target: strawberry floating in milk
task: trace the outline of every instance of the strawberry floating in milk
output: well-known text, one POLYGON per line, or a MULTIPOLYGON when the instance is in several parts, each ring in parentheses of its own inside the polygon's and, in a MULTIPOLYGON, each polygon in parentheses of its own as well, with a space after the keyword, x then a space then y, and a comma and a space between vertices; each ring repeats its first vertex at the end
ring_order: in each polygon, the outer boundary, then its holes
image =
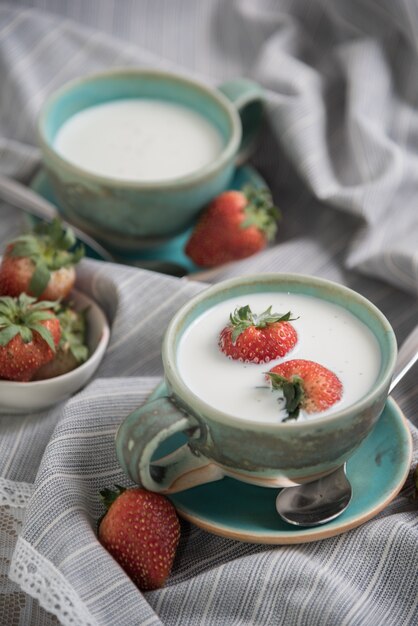
MULTIPOLYGON (((195 319, 181 337, 177 352, 177 363, 182 378, 191 391, 202 400, 219 410, 240 419, 273 423, 277 423, 289 417, 282 389, 272 391, 272 386, 266 382, 266 375, 268 371, 290 360, 303 360, 314 361, 334 374, 341 384, 340 398, 326 408, 321 407, 313 412, 302 404, 299 408, 298 421, 320 417, 349 406, 356 402, 371 390, 379 374, 381 363, 381 352, 374 334, 359 318, 343 307, 318 297, 286 292, 263 292, 240 296, 220 302, 195 319), (271 356, 271 345, 267 354, 262 356, 260 345, 256 345, 258 362, 249 354, 237 354, 244 332, 233 341, 231 332, 226 330, 228 319, 241 317, 239 311, 247 308, 253 312, 292 311, 293 320, 273 321, 288 331, 287 343, 276 356, 271 356)), ((275 335, 279 343, 280 332, 275 335)))
POLYGON ((294 359, 282 363, 272 368, 266 375, 270 381, 273 390, 278 389, 282 391, 285 403, 285 409, 289 416, 283 420, 296 419, 302 409, 307 413, 320 413, 331 407, 342 398, 343 390, 341 382, 333 372, 316 362, 303 359, 294 359))
POLYGON ((288 320, 292 320, 290 311, 285 314, 272 313, 271 306, 260 315, 253 314, 249 305, 235 309, 230 316, 230 323, 220 332, 219 343, 220 349, 230 358, 244 362, 265 363, 283 356, 294 347, 297 341, 297 332, 288 320))

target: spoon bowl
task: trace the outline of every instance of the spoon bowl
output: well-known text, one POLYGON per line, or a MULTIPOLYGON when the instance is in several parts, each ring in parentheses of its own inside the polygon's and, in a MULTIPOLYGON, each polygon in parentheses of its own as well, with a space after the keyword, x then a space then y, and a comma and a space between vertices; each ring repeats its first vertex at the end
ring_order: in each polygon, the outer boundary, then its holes
POLYGON ((336 471, 318 480, 305 484, 301 487, 292 487, 283 489, 276 498, 276 509, 283 520, 291 524, 299 526, 317 526, 327 523, 339 516, 348 506, 352 498, 352 490, 351 485, 347 477, 344 464, 336 471))

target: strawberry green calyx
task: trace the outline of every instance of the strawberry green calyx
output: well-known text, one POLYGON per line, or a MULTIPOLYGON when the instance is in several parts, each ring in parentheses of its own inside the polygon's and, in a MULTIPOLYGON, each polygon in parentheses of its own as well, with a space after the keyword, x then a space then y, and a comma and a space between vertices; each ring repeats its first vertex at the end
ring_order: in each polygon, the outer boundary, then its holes
POLYGON ((52 311, 57 306, 57 302, 44 301, 36 302, 36 298, 30 297, 23 293, 18 298, 6 297, 0 297, 0 346, 5 347, 15 336, 20 335, 24 343, 32 342, 33 332, 37 332, 48 345, 55 354, 56 349, 52 335, 49 330, 42 325, 41 322, 55 317, 52 311))
POLYGON ((247 228, 250 226, 254 226, 259 230, 263 232, 267 240, 271 242, 274 238, 277 230, 277 221, 281 218, 281 214, 279 210, 273 203, 270 191, 266 188, 257 188, 247 184, 242 190, 247 200, 247 204, 244 210, 245 218, 241 225, 242 228, 247 228))
POLYGON ((88 349, 86 345, 86 316, 87 310, 77 312, 69 306, 61 305, 56 314, 61 326, 61 337, 59 345, 59 349, 66 351, 70 351, 78 364, 87 360, 88 356, 88 349))
POLYGON ((265 311, 262 314, 258 315, 252 313, 250 306, 246 305, 246 306, 236 308, 233 314, 230 314, 230 325, 233 327, 232 338, 233 343, 235 343, 240 334, 250 327, 253 326, 258 329, 262 329, 273 323, 290 321, 296 318, 291 318, 291 311, 285 314, 277 313, 272 313, 272 308, 271 306, 265 311))
POLYGON ((283 391, 285 402, 285 407, 288 413, 288 417, 283 420, 284 422, 297 418, 305 396, 303 381, 301 377, 295 375, 288 379, 280 375, 273 372, 267 372, 267 374, 270 378, 272 386, 272 389, 277 390, 279 389, 283 391))
POLYGON ((115 490, 113 490, 106 488, 100 491, 100 496, 107 510, 109 510, 110 507, 123 492, 126 491, 126 488, 119 485, 115 485, 115 490))
POLYGON ((84 256, 84 245, 79 245, 75 247, 76 239, 73 231, 69 228, 63 228, 59 219, 55 219, 50 224, 42 223, 37 226, 33 233, 20 236, 11 242, 10 256, 29 258, 33 263, 35 267, 29 286, 29 291, 39 297, 47 286, 51 276, 51 272, 74 265, 84 256))

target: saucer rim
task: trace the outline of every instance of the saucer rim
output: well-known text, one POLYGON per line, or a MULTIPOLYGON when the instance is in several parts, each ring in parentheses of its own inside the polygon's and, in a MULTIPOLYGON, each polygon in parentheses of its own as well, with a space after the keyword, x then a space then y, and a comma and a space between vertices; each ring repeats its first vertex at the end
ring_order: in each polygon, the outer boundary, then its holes
POLYGON ((409 474, 413 451, 413 442, 407 419, 397 403, 392 397, 388 397, 387 404, 391 404, 395 419, 399 420, 399 424, 406 437, 407 449, 401 459, 401 468, 403 464, 403 471, 399 472, 396 482, 384 498, 372 503, 366 507, 364 514, 359 514, 354 518, 341 523, 337 521, 331 522, 332 526, 328 524, 313 528, 299 528, 289 525, 289 531, 280 530, 273 533, 263 531, 252 531, 248 532, 237 530, 220 523, 212 523, 196 515, 192 514, 175 501, 175 495, 169 497, 181 518, 194 524, 203 530, 222 537, 248 543, 278 545, 287 545, 313 542, 342 534, 360 526, 374 517, 384 509, 400 492, 409 474))

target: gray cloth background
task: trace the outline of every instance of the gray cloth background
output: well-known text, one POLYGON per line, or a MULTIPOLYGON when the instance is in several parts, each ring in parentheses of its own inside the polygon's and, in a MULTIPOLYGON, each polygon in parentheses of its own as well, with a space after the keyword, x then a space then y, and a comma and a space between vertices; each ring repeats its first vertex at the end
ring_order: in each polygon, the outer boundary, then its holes
MULTIPOLYGON (((318 275, 345 283, 370 298, 389 317, 400 343, 418 321, 418 106, 418 8, 415 2, 336 0, 327 3, 311 0, 208 0, 199 3, 192 0, 24 0, 0 5, 0 172, 28 183, 40 163, 36 142, 36 118, 46 96, 71 78, 114 66, 158 67, 180 71, 213 85, 242 74, 263 84, 268 95, 268 120, 252 162, 266 179, 283 214, 277 241, 268 251, 207 276, 212 281, 258 271, 293 271, 318 275)), ((103 510, 97 498, 98 489, 118 481, 127 484, 115 459, 113 441, 115 430, 124 416, 145 400, 162 375, 160 348, 163 331, 174 312, 205 284, 111 264, 83 260, 77 284, 104 307, 113 326, 110 346, 95 379, 71 400, 42 413, 0 419, 0 623, 15 626, 61 624, 111 626, 192 625, 235 626, 260 624, 397 626, 418 623, 418 506, 412 499, 411 477, 400 495, 375 519, 341 536, 311 544, 278 547, 256 546, 219 538, 186 523, 172 575, 163 590, 141 594, 97 542, 95 525, 103 510)), ((393 394, 411 423, 417 461, 418 431, 416 374, 410 374, 393 394)), ((23 216, 15 209, 0 202, 0 243, 20 230, 23 216)))

